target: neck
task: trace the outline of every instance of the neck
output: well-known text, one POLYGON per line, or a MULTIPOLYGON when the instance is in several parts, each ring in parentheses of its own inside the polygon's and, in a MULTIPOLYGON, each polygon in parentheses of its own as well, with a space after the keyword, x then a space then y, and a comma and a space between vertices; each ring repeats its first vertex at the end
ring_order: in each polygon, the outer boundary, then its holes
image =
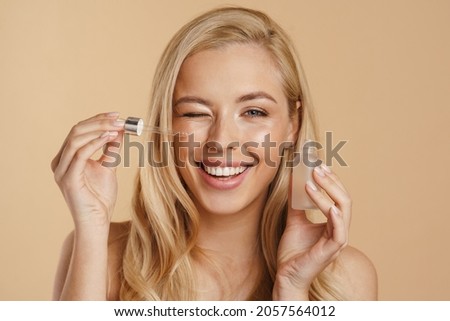
POLYGON ((216 254, 221 257, 230 259, 234 262, 240 262, 247 261, 251 258, 254 259, 257 252, 260 221, 263 209, 263 204, 253 204, 238 213, 228 214, 209 213, 205 211, 200 211, 200 223, 198 239, 198 247, 216 254))
POLYGON ((197 295, 199 300, 246 300, 253 289, 260 273, 261 259, 258 249, 258 239, 260 220, 263 208, 259 206, 252 206, 238 213, 222 215, 217 213, 200 212, 201 218, 197 245, 201 248, 203 253, 213 259, 215 263, 211 266, 200 259, 197 266, 197 295))
POLYGON ((199 233, 197 239, 197 245, 209 259, 199 256, 196 264, 198 299, 205 300, 219 300, 227 299, 246 300, 253 289, 261 272, 261 257, 259 249, 259 226, 266 199, 263 195, 248 206, 237 213, 222 213, 206 211, 197 205, 200 217, 199 233), (213 262, 212 266, 206 262, 213 262))

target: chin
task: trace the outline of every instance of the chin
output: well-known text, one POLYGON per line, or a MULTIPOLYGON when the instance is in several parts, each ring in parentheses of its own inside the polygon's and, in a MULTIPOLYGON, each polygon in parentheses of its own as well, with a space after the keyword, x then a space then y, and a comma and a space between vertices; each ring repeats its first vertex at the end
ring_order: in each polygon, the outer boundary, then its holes
POLYGON ((198 197, 193 196, 193 200, 200 214, 223 216, 244 215, 251 212, 260 214, 264 206, 267 196, 268 187, 265 192, 254 194, 251 190, 247 191, 223 191, 205 190, 197 195, 198 197))
POLYGON ((195 200, 197 207, 201 213, 207 213, 213 215, 224 216, 228 216, 237 214, 241 213, 249 206, 243 202, 233 202, 228 199, 220 199, 222 200, 214 199, 208 199, 206 200, 195 200))

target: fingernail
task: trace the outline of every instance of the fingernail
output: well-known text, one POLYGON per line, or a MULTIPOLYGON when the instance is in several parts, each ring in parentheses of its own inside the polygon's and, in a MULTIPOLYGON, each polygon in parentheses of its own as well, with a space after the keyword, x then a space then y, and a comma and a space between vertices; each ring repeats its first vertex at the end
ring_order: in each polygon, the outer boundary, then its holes
POLYGON ((108 132, 108 134, 110 137, 114 137, 118 136, 118 132, 116 131, 112 131, 108 132))
POLYGON ((111 117, 117 117, 119 116, 119 112, 108 112, 106 115, 106 116, 111 117))
POLYGON ((328 173, 331 173, 332 172, 330 168, 329 168, 324 162, 321 166, 324 171, 328 173))
POLYGON ((107 132, 109 131, 105 132, 99 137, 101 138, 105 138, 103 137, 109 136, 109 132, 107 132))
POLYGON ((310 181, 307 181, 306 183, 313 191, 317 191, 318 190, 314 183, 310 181))
POLYGON ((113 125, 117 127, 124 127, 125 123, 125 121, 121 119, 117 119, 119 120, 114 121, 113 125))
POLYGON ((314 168, 314 170, 319 176, 324 177, 325 175, 325 174, 322 169, 318 166, 314 168))
POLYGON ((334 204, 332 207, 331 205, 331 211, 334 215, 339 216, 339 213, 337 208, 334 204))

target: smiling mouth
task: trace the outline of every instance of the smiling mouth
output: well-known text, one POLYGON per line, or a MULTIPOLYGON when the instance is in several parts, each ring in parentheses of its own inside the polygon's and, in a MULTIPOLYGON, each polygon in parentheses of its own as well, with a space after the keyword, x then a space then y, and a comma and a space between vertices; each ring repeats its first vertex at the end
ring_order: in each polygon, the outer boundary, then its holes
POLYGON ((243 173, 243 172, 247 170, 248 167, 244 166, 234 167, 211 167, 207 166, 200 162, 200 166, 204 172, 213 177, 219 179, 226 179, 236 177, 243 173))

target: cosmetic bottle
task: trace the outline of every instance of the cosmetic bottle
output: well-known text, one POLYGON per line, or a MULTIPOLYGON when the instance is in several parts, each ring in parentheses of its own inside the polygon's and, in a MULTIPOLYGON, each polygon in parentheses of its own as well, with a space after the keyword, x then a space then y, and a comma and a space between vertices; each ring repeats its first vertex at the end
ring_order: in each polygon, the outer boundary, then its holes
POLYGON ((312 129, 308 124, 311 120, 305 118, 309 117, 308 113, 304 109, 302 119, 308 120, 303 122, 302 126, 294 155, 294 159, 292 172, 291 207, 294 209, 302 210, 311 209, 317 209, 315 203, 311 200, 306 191, 306 183, 309 181, 314 184, 319 191, 321 191, 319 186, 315 182, 312 176, 314 168, 320 165, 321 161, 319 158, 319 150, 322 146, 314 139, 316 135, 310 130, 312 129))
POLYGON ((321 163, 319 159, 317 149, 313 140, 307 140, 300 144, 299 156, 298 154, 299 159, 293 168, 292 175, 292 184, 291 205, 293 209, 305 210, 308 209, 316 209, 317 207, 313 201, 311 200, 306 191, 306 184, 309 180, 319 189, 312 176, 313 171, 315 166, 317 166, 321 163))

